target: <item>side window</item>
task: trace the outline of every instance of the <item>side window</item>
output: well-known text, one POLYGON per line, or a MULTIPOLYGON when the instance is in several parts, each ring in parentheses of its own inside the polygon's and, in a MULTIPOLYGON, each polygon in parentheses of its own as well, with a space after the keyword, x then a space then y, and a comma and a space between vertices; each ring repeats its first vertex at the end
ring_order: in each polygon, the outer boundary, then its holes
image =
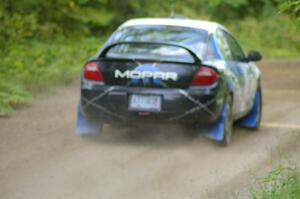
POLYGON ((228 33, 224 31, 223 32, 222 30, 223 34, 228 42, 230 49, 232 53, 232 57, 234 61, 243 61, 245 58, 245 56, 240 46, 236 40, 228 33))
POLYGON ((225 60, 233 60, 233 58, 231 50, 228 42, 224 35, 223 31, 222 31, 218 29, 219 30, 217 30, 215 35, 216 35, 217 44, 219 48, 220 52, 225 60))
POLYGON ((215 42, 212 35, 210 35, 209 40, 207 42, 206 48, 203 55, 203 59, 205 60, 209 60, 220 59, 220 57, 217 51, 215 44, 215 42))

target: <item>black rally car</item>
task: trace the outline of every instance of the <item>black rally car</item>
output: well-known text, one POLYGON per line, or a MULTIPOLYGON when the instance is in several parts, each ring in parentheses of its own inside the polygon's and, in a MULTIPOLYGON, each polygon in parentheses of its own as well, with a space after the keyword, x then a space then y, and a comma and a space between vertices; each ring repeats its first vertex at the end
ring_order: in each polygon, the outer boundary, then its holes
POLYGON ((83 69, 81 79, 81 93, 78 113, 77 132, 94 131, 99 131, 104 123, 132 124, 155 123, 204 124, 211 127, 206 131, 207 135, 226 144, 230 142, 233 121, 240 119, 241 125, 255 129, 259 127, 261 115, 261 103, 260 72, 254 62, 261 59, 260 53, 251 50, 246 57, 238 43, 226 28, 216 23, 189 19, 147 18, 130 20, 121 25, 111 36, 97 54, 87 61, 83 69))

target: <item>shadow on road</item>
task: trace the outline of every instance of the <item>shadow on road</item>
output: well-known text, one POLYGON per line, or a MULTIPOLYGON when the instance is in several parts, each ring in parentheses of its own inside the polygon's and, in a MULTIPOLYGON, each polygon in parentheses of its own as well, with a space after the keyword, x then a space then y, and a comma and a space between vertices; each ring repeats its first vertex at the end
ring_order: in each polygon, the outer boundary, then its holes
MULTIPOLYGON (((97 135, 89 135, 81 136, 85 141, 94 143, 98 144, 125 145, 139 146, 165 147, 169 148, 174 146, 174 148, 194 144, 201 146, 209 146, 215 148, 222 148, 219 143, 196 133, 194 129, 185 128, 181 126, 173 125, 157 125, 159 126, 152 127, 148 126, 136 128, 125 128, 117 127, 105 126, 104 130, 101 134, 97 135)), ((233 144, 239 140, 248 139, 253 132, 239 128, 239 127, 235 125, 232 140, 233 144)))

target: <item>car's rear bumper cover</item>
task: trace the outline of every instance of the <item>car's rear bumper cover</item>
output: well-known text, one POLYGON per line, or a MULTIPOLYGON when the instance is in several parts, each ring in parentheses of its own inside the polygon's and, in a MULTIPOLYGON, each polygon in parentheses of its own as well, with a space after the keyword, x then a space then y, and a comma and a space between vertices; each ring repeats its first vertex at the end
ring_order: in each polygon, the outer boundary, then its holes
POLYGON ((95 84, 87 89, 82 87, 81 92, 81 108, 86 117, 93 120, 98 120, 107 123, 128 123, 159 122, 166 123, 170 122, 187 123, 213 123, 218 119, 223 109, 225 92, 221 85, 215 85, 208 87, 191 87, 186 89, 166 88, 153 88, 137 87, 115 86, 99 85, 95 84), (132 94, 137 94, 158 95, 162 96, 161 112, 147 112, 146 114, 140 111, 133 111, 128 109, 129 97, 132 94))

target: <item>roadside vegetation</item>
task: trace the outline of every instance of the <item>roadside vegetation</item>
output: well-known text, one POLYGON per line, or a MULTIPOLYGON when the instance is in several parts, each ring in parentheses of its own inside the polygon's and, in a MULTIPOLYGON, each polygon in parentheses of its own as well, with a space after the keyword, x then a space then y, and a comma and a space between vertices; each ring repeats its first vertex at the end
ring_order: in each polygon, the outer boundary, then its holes
POLYGON ((0 115, 5 115, 13 113, 16 106, 28 102, 32 99, 31 93, 34 92, 46 90, 55 85, 69 83, 78 72, 86 59, 91 55, 96 52, 102 42, 102 40, 95 37, 88 37, 84 38, 80 38, 75 40, 66 38, 54 38, 49 41, 27 41, 21 44, 10 46, 10 48, 0 60, 0 67, 1 71, 0 76, 0 115))
MULTIPOLYGON (((19 105, 30 101, 34 92, 44 90, 54 85, 69 83, 79 71, 87 58, 95 53, 110 33, 121 23, 130 18, 139 17, 165 17, 170 15, 170 1, 150 0, 127 0, 123 1, 115 0, 50 0, 46 1, 36 0, 21 0, 17 1, 3 0, 0 4, 0 49, 0 115, 7 115, 13 113, 15 108, 19 105)), ((190 0, 182 1, 174 0, 174 7, 175 15, 181 15, 193 18, 218 21, 226 26, 236 35, 247 51, 251 49, 259 50, 267 58, 299 58, 300 46, 299 0, 213 0, 209 1, 201 0, 190 0)))
POLYGON ((265 176, 259 179, 258 178, 258 183, 257 187, 252 190, 251 191, 250 195, 251 195, 250 199, 299 199, 300 197, 300 177, 299 168, 295 166, 288 166, 286 167, 282 166, 278 166, 271 171, 265 176))

